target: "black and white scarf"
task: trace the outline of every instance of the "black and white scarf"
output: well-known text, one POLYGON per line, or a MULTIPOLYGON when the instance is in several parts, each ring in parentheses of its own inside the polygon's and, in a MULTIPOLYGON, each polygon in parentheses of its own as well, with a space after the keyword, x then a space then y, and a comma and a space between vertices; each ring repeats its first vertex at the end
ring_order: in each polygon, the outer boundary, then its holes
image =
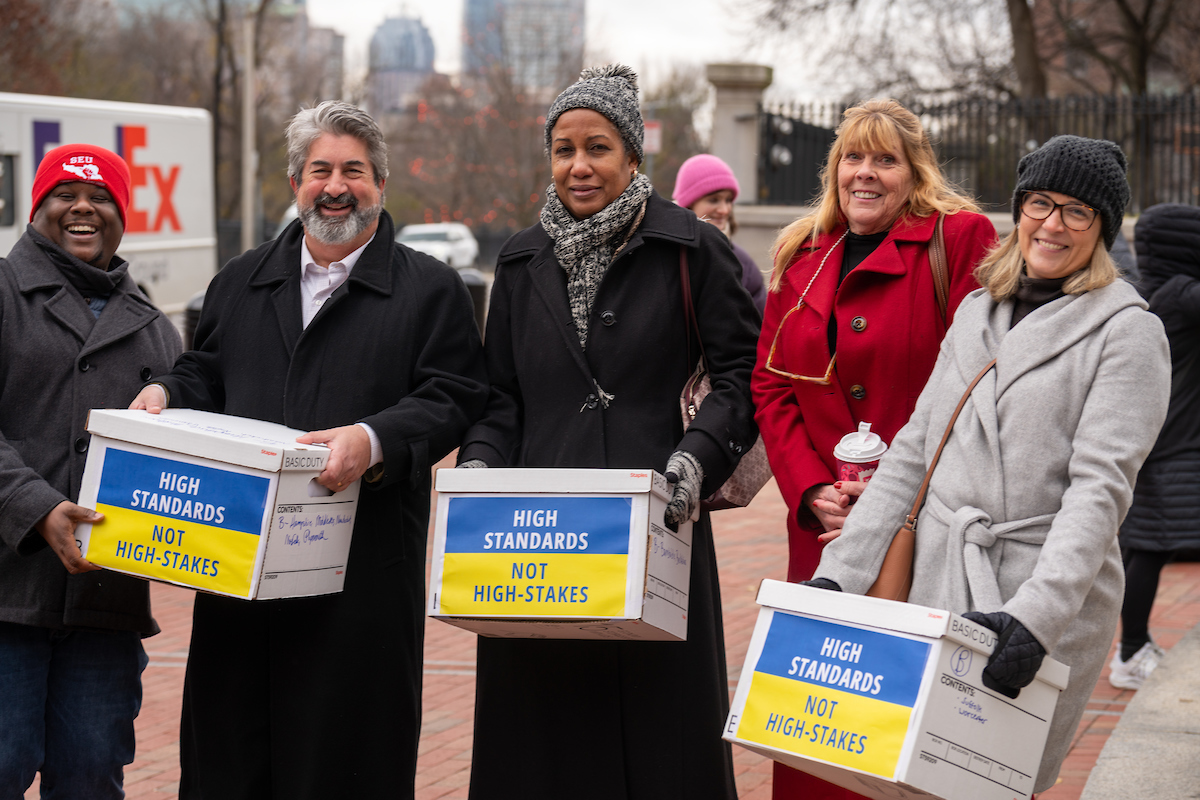
POLYGON ((554 243, 555 256, 566 273, 569 304, 581 346, 586 349, 589 321, 598 288, 604 275, 617 253, 628 241, 644 216, 646 203, 652 192, 652 186, 648 176, 638 173, 621 195, 608 205, 588 218, 576 220, 565 207, 552 184, 546 191, 547 201, 540 215, 541 224, 554 243))

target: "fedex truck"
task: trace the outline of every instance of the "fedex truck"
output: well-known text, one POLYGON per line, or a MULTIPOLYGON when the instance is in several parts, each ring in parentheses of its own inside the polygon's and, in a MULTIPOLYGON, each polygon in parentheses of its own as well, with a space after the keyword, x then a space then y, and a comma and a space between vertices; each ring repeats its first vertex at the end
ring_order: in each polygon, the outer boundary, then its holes
POLYGON ((33 178, 44 154, 60 144, 83 143, 101 146, 120 154, 130 166, 132 182, 131 199, 123 239, 117 253, 130 262, 130 274, 155 304, 168 313, 181 312, 189 298, 205 289, 218 267, 213 201, 212 126, 209 111, 200 109, 7 93, 0 93, 0 256, 5 256, 24 232, 30 217, 33 178))

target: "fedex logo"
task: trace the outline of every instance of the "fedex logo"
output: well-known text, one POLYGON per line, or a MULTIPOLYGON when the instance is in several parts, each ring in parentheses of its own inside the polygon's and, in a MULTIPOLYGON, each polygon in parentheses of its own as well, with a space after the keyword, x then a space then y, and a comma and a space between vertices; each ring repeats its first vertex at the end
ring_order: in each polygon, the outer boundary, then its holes
MULTIPOLYGON (((143 125, 117 125, 115 131, 115 151, 125 159, 131 171, 131 203, 126 220, 126 233, 160 232, 164 229, 177 232, 183 230, 175 208, 173 196, 181 169, 180 165, 144 164, 138 151, 148 145, 147 127, 143 125), (139 206, 136 189, 152 185, 157 190, 158 206, 154 209, 147 209, 139 206)), ((46 152, 62 143, 61 123, 57 121, 38 120, 33 122, 34 157, 31 170, 36 170, 46 152)))
POLYGON ((128 164, 131 172, 131 204, 127 217, 126 231, 134 233, 141 232, 161 232, 165 223, 174 231, 183 230, 173 204, 173 194, 180 171, 180 165, 171 165, 165 175, 160 165, 142 164, 136 151, 147 146, 147 126, 126 125, 116 127, 117 151, 128 164), (150 212, 137 207, 135 189, 148 185, 148 175, 152 178, 159 197, 159 204, 151 223, 150 212))

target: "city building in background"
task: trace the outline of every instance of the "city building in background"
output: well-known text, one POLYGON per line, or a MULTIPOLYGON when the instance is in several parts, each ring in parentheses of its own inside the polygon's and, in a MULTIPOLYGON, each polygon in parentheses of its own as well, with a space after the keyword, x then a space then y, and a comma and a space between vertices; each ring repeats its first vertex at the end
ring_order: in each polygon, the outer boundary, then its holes
MULTIPOLYGON (((270 32, 274 40, 270 45, 281 57, 302 61, 301 74, 293 74, 292 86, 280 86, 277 94, 304 100, 308 102, 342 98, 345 73, 345 37, 333 29, 314 26, 309 21, 305 0, 277 0, 268 8, 272 15, 272 23, 279 26, 270 32)), ((278 77, 287 80, 289 74, 285 70, 278 72, 278 77)))
POLYGON ((434 73, 435 48, 428 29, 419 19, 407 17, 387 18, 374 32, 369 46, 368 107, 373 115, 404 112, 418 101, 420 88, 434 73))
POLYGON ((491 77, 496 71, 504 71, 512 85, 533 94, 550 98, 576 78, 582 67, 585 38, 585 0, 464 0, 463 67, 464 77, 478 79, 491 77))

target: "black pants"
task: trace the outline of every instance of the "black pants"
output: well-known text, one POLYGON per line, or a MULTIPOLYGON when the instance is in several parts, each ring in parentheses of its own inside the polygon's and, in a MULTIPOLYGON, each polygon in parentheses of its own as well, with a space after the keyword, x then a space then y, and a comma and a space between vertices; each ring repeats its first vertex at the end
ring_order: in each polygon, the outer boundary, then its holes
POLYGON ((1126 581, 1125 593, 1121 616, 1122 621, 1121 660, 1127 660, 1150 640, 1148 624, 1156 594, 1161 570, 1170 561, 1172 553, 1166 552, 1126 549, 1123 553, 1126 581))

